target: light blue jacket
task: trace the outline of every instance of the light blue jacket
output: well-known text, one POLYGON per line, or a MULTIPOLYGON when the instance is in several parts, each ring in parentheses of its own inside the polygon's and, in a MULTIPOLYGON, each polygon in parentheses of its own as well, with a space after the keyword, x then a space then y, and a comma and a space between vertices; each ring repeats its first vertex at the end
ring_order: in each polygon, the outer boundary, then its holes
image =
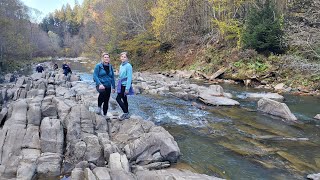
POLYGON ((97 86, 101 84, 105 86, 106 87, 112 87, 112 89, 115 89, 115 84, 114 73, 112 65, 109 62, 109 73, 108 75, 104 69, 103 64, 104 63, 98 63, 95 67, 93 75, 93 78, 96 83, 97 86))
POLYGON ((127 61, 123 62, 120 66, 119 73, 119 80, 126 78, 127 78, 127 80, 122 82, 122 85, 126 86, 126 90, 129 90, 132 82, 132 65, 127 61))

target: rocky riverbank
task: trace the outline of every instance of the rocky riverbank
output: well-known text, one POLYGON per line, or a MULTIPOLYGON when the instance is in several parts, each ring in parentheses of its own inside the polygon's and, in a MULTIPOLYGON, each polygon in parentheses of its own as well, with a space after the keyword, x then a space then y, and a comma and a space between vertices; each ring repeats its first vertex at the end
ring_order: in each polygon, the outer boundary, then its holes
MULTIPOLYGON (((113 108, 110 112, 111 121, 107 122, 104 117, 92 112, 96 105, 97 93, 94 88, 80 81, 79 76, 73 74, 68 82, 61 72, 34 73, 30 77, 20 76, 17 81, 0 85, 1 89, 1 108, 0 119, 1 123, 0 136, 0 179, 56 179, 63 174, 70 174, 72 179, 166 179, 170 178, 177 179, 220 179, 210 176, 193 173, 189 171, 169 168, 172 164, 177 162, 181 153, 176 141, 165 129, 139 117, 134 115, 127 121, 118 121, 119 110, 113 108)), ((116 107, 115 101, 111 100, 111 107, 116 107)))

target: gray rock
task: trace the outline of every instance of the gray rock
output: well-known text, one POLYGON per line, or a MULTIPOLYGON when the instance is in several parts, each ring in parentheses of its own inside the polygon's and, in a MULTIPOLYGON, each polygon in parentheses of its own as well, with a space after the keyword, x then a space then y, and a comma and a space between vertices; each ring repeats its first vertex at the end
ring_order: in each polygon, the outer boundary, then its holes
POLYGON ((34 104, 30 104, 28 105, 27 118, 28 124, 30 124, 34 125, 39 126, 41 121, 41 113, 40 104, 38 104, 32 103, 34 104))
POLYGON ((41 110, 43 118, 44 117, 50 117, 57 118, 57 109, 55 105, 53 103, 49 102, 50 103, 42 103, 41 110))
POLYGON ((36 81, 42 78, 42 73, 35 73, 31 75, 32 80, 36 81))
POLYGON ((1 164, 4 165, 8 162, 11 156, 17 156, 20 154, 22 147, 24 137, 26 132, 25 125, 13 125, 9 127, 4 127, 4 128, 0 130, 0 150, 1 164))
MULTIPOLYGON (((198 98, 198 99, 204 103, 209 105, 224 106, 230 106, 239 105, 239 102, 229 98, 230 96, 230 94, 226 94, 227 97, 225 97, 224 91, 222 87, 219 85, 210 85, 209 88, 203 87, 204 86, 199 86, 197 89, 199 93, 198 98)), ((193 84, 192 88, 195 89, 197 88, 193 84)))
POLYGON ((46 95, 55 95, 55 89, 54 85, 50 84, 49 84, 47 88, 46 95))
POLYGON ((71 105, 67 104, 62 98, 58 98, 56 97, 52 99, 52 101, 55 105, 56 103, 57 112, 59 117, 63 123, 63 125, 66 117, 69 113, 71 109, 71 105))
POLYGON ((109 136, 108 133, 98 133, 98 135, 99 141, 102 146, 103 150, 104 158, 108 160, 110 158, 110 154, 118 152, 120 152, 119 148, 116 145, 116 144, 109 140, 109 136))
POLYGON ((225 97, 211 96, 212 95, 202 94, 199 97, 198 96, 199 100, 206 104, 210 105, 219 106, 232 106, 241 104, 239 102, 229 98, 225 97))
POLYGON ((84 171, 80 168, 76 168, 72 170, 71 177, 72 180, 83 180, 84 178, 84 171))
POLYGON ((84 171, 84 179, 89 180, 96 180, 96 178, 92 171, 88 168, 87 167, 84 171))
POLYGON ((107 122, 103 116, 95 114, 94 118, 95 122, 94 121, 95 127, 95 132, 99 134, 99 133, 103 133, 108 132, 108 129, 107 122))
POLYGON ((266 98, 276 100, 281 101, 285 100, 283 99, 285 98, 277 93, 248 93, 244 96, 247 98, 251 98, 256 99, 266 98))
POLYGON ((76 158, 80 160, 85 159, 85 155, 87 148, 86 143, 82 141, 80 141, 75 144, 75 149, 74 154, 76 158))
POLYGON ((121 155, 118 153, 112 153, 111 155, 110 153, 109 162, 109 166, 112 172, 113 171, 120 170, 124 170, 124 168, 122 166, 121 159, 121 155))
POLYGON ((159 157, 153 157, 155 156, 152 155, 159 151, 162 158, 162 161, 170 161, 171 163, 176 162, 180 155, 180 150, 177 144, 174 140, 172 136, 163 128, 158 126, 155 126, 151 128, 150 132, 146 133, 143 134, 140 138, 133 141, 128 144, 124 147, 126 153, 130 161, 134 160, 139 164, 147 164, 156 160, 155 158, 158 160, 159 157))
POLYGON ((43 119, 40 127, 41 131, 41 137, 40 141, 41 145, 41 151, 44 152, 49 152, 61 154, 63 153, 64 136, 63 129, 62 125, 59 119, 50 119, 47 117, 43 119))
POLYGON ((263 98, 258 101, 258 111, 261 111, 266 113, 269 114, 276 116, 281 117, 288 120, 292 120, 294 121, 298 119, 291 113, 291 112, 287 105, 283 103, 277 102, 277 101, 265 98, 263 98))
POLYGON ((111 170, 110 172, 110 176, 112 180, 134 180, 138 179, 134 176, 135 175, 129 172, 126 172, 122 170, 111 170))
POLYGON ((22 87, 24 83, 25 84, 26 83, 25 78, 25 76, 21 76, 23 77, 19 77, 16 82, 15 86, 18 88, 22 87))
POLYGON ((32 149, 22 149, 21 154, 21 158, 17 171, 17 180, 30 180, 34 178, 35 176, 36 171, 37 167, 36 160, 37 162, 38 157, 40 157, 40 150, 32 149))
POLYGON ((192 172, 185 170, 180 170, 171 168, 169 169, 160 170, 148 171, 149 170, 141 171, 137 171, 136 173, 137 179, 142 180, 156 179, 159 180, 175 179, 184 180, 191 180, 189 179, 196 180, 222 180, 222 179, 211 176, 210 176, 203 174, 192 173, 192 172))
POLYGON ((95 176, 96 176, 98 180, 111 180, 111 179, 108 169, 105 167, 98 167, 94 169, 93 168, 93 172, 95 176))
POLYGON ((28 125, 26 133, 24 137, 24 138, 23 142, 22 147, 27 148, 36 149, 40 149, 40 145, 39 130, 39 126, 28 125))
POLYGON ((27 123, 27 103, 25 99, 21 99, 13 103, 13 109, 11 117, 6 121, 5 126, 16 125, 20 124, 21 125, 26 125, 27 123))
POLYGON ((43 178, 48 177, 56 177, 60 175, 61 163, 62 161, 61 154, 46 152, 47 153, 42 153, 40 157, 38 158, 37 171, 38 175, 43 178))
POLYGON ((83 138, 83 139, 86 144, 87 149, 86 150, 85 157, 87 161, 94 162, 96 163, 97 162, 101 159, 103 159, 102 147, 100 146, 99 141, 97 136, 93 135, 87 135, 87 136, 83 138))
POLYGON ((89 167, 89 163, 86 161, 82 161, 78 163, 77 164, 75 167, 77 169, 82 169, 83 170, 89 167))

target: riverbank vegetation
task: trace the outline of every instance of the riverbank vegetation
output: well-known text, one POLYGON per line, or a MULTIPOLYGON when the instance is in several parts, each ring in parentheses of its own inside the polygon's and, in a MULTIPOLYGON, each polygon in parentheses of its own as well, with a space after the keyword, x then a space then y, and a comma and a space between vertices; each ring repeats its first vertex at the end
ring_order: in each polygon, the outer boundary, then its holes
POLYGON ((226 69, 222 77, 237 80, 249 80, 261 84, 271 84, 284 83, 288 86, 310 91, 319 90, 320 70, 320 26, 317 20, 317 13, 320 9, 320 5, 314 0, 225 0, 221 1, 205 0, 132 0, 128 1, 120 0, 84 0, 82 4, 76 2, 74 7, 66 5, 45 17, 39 24, 33 23, 31 13, 36 11, 26 7, 18 0, 11 3, 7 0, 3 0, 0 10, 1 36, 1 68, 10 59, 18 60, 21 56, 27 59, 44 56, 61 57, 70 57, 85 56, 98 59, 100 52, 106 51, 111 53, 113 59, 118 59, 117 54, 122 51, 128 51, 134 68, 138 70, 160 70, 179 69, 196 70, 209 75, 222 68, 226 69))

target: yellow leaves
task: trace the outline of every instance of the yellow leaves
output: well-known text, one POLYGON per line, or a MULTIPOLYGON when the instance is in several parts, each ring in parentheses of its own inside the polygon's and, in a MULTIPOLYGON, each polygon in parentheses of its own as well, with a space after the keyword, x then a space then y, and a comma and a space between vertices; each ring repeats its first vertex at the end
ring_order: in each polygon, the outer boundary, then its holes
POLYGON ((162 35, 163 36, 167 39, 171 39, 174 35, 170 33, 170 26, 173 26, 178 24, 175 22, 179 22, 180 19, 185 11, 188 2, 187 2, 183 0, 158 0, 157 2, 157 6, 152 8, 151 7, 150 13, 154 18, 154 19, 151 24, 152 29, 157 39, 162 39, 162 35))
POLYGON ((237 43, 237 47, 240 48, 241 42, 241 34, 242 28, 240 24, 240 22, 235 19, 229 19, 224 21, 220 21, 216 19, 213 19, 214 22, 217 26, 219 30, 221 36, 227 40, 230 40, 235 39, 237 43))

